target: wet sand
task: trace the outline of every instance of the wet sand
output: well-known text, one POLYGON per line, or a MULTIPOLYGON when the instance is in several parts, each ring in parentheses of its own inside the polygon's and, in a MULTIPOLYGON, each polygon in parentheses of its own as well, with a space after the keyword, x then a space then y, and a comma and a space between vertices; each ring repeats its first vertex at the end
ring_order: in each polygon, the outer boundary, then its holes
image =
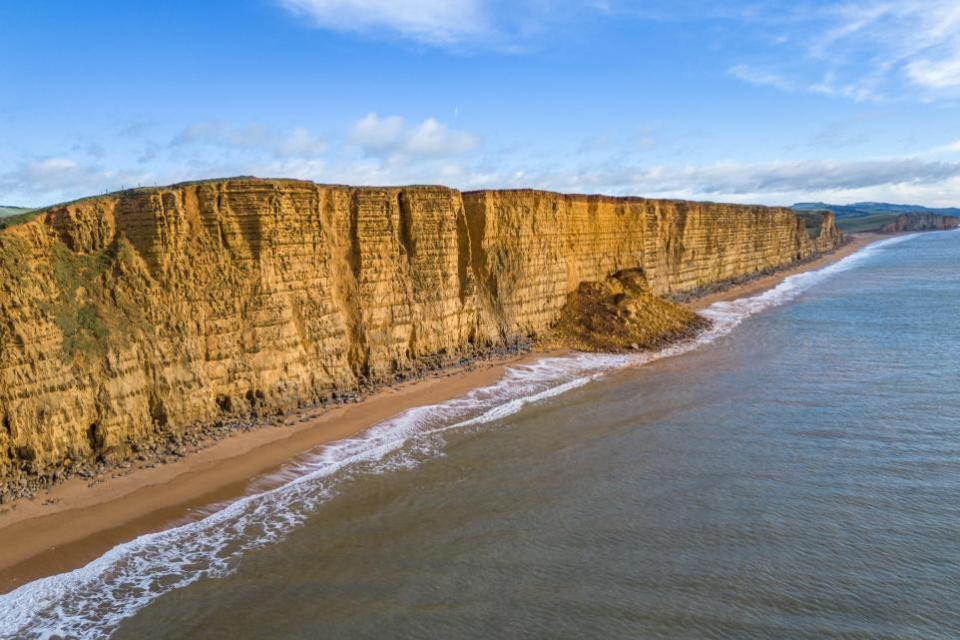
MULTIPOLYGON (((227 502, 245 494, 252 479, 278 470, 294 457, 329 442, 350 437, 409 408, 442 402, 500 379, 506 367, 541 357, 543 352, 504 359, 475 363, 471 368, 444 373, 381 390, 358 404, 316 411, 289 418, 285 424, 237 434, 175 462, 108 478, 93 485, 89 479, 76 478, 39 495, 32 501, 21 501, 0 516, 0 592, 6 592, 37 578, 79 568, 124 541, 198 517, 200 507, 227 502)), ((702 309, 718 301, 741 298, 770 289, 792 274, 820 268, 890 235, 858 234, 837 251, 812 262, 701 297, 688 303, 692 309, 702 309)))
POLYGON ((7 592, 34 579, 79 568, 124 541, 194 519, 199 508, 236 499, 245 494, 252 479, 277 471, 293 458, 326 443, 351 437, 412 407, 442 402, 499 380, 507 366, 535 359, 543 353, 476 362, 470 368, 449 371, 383 389, 356 404, 318 410, 289 418, 283 426, 270 426, 236 434, 177 461, 107 478, 91 486, 91 479, 75 478, 40 494, 32 501, 21 501, 0 516, 0 592, 7 592))

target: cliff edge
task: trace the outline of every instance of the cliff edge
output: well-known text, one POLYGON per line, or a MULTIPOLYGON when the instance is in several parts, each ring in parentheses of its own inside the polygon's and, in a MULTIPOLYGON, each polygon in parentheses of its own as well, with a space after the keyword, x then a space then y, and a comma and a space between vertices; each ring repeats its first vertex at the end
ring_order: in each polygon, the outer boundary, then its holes
MULTIPOLYGON (((320 402, 509 344, 546 336, 558 323, 572 293, 598 282, 613 296, 609 275, 630 272, 629 288, 640 296, 622 316, 642 317, 642 297, 679 293, 781 267, 835 247, 843 240, 830 213, 811 224, 788 209, 519 191, 460 192, 445 187, 357 188, 299 181, 237 178, 123 192, 48 208, 26 222, 0 231, 0 486, 15 486, 28 476, 57 480, 94 461, 121 462, 163 439, 243 416, 262 416, 320 402)), ((655 313, 668 331, 684 334, 685 318, 665 308, 655 313)))

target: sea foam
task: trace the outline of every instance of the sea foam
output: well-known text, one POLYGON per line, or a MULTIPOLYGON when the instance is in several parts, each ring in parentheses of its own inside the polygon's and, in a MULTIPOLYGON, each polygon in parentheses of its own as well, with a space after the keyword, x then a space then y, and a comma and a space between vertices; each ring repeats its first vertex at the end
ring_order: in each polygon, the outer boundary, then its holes
POLYGON ((853 268, 888 247, 913 236, 899 236, 873 244, 825 268, 788 277, 776 287, 758 295, 714 304, 700 313, 714 321, 712 327, 697 338, 654 353, 620 355, 578 354, 541 358, 528 364, 509 367, 499 382, 442 403, 413 408, 375 426, 356 437, 335 442, 294 460, 278 473, 253 483, 249 494, 231 503, 212 506, 201 518, 164 531, 144 535, 116 547, 81 569, 33 581, 0 598, 0 638, 100 638, 111 635, 122 621, 164 594, 202 579, 226 576, 246 552, 279 541, 336 495, 341 484, 366 475, 412 468, 426 459, 444 454, 444 432, 478 427, 508 418, 527 406, 581 387, 615 370, 686 353, 733 331, 746 318, 792 300, 831 275, 853 268))

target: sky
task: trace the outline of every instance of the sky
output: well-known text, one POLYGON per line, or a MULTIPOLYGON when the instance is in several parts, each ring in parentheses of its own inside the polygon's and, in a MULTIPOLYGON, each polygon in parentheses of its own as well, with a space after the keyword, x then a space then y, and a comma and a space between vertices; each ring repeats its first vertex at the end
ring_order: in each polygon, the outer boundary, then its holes
POLYGON ((960 206, 960 2, 956 0, 727 0, 206 0, 6 2, 0 4, 0 205, 40 206, 121 188, 236 175, 295 178, 354 185, 443 184, 463 189, 528 187, 561 191, 758 203, 885 201, 933 206, 960 206))

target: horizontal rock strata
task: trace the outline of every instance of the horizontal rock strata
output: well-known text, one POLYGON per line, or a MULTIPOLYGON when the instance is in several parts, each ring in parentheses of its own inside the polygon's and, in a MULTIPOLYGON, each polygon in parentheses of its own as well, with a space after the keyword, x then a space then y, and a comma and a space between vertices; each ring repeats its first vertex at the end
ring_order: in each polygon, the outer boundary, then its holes
POLYGON ((610 274, 633 269, 655 295, 682 292, 789 264, 837 246, 842 239, 829 213, 814 229, 788 209, 517 191, 460 192, 443 187, 355 188, 298 181, 239 178, 122 192, 54 207, 28 221, 0 232, 0 479, 28 474, 55 474, 95 459, 115 463, 134 455, 150 441, 229 419, 298 408, 517 341, 544 335, 556 324, 569 295, 585 283, 605 281, 610 274))
POLYGON ((927 231, 957 229, 960 225, 960 218, 935 214, 923 213, 918 212, 900 215, 892 222, 882 227, 881 231, 886 232, 927 231))

